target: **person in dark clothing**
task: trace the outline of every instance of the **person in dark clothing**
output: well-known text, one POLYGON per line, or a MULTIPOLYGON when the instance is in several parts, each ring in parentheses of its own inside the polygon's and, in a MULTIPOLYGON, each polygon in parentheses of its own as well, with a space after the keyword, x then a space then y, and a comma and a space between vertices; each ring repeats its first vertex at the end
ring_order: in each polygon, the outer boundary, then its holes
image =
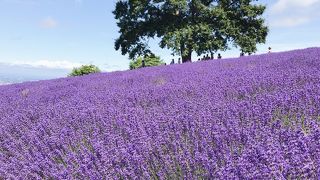
POLYGON ((178 58, 178 64, 181 64, 181 60, 182 59, 178 58))
POLYGON ((142 60, 142 67, 145 67, 145 60, 142 60))
POLYGON ((211 52, 211 60, 215 59, 214 58, 214 53, 211 52))
POLYGON ((242 51, 240 54, 240 57, 243 57, 244 55, 244 53, 242 51))
POLYGON ((206 60, 209 60, 210 58, 208 53, 206 56, 206 60))
POLYGON ((206 57, 205 56, 204 54, 202 60, 203 61, 204 61, 206 57))
POLYGON ((218 59, 222 59, 222 57, 220 53, 218 55, 218 59))
POLYGON ((174 60, 173 58, 170 64, 174 64, 175 63, 174 60))

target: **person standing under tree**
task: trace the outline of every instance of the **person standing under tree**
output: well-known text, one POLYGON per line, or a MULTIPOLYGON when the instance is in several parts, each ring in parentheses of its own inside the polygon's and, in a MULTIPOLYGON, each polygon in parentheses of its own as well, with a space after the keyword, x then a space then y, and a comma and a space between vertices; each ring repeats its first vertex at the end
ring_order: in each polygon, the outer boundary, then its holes
POLYGON ((222 59, 222 57, 220 53, 218 55, 218 59, 222 59))
POLYGON ((145 67, 145 60, 142 60, 142 67, 145 67))
POLYGON ((271 53, 271 47, 268 48, 268 53, 271 53))

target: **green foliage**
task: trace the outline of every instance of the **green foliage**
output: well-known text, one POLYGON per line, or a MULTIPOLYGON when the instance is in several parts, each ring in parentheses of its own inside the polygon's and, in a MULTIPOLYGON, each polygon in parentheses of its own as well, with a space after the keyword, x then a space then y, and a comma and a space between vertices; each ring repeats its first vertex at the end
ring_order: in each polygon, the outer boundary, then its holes
POLYGON ((131 60, 130 64, 129 65, 130 70, 135 69, 142 67, 142 62, 144 59, 145 63, 146 68, 147 67, 154 66, 158 66, 164 64, 164 63, 160 58, 159 56, 149 55, 148 56, 142 57, 141 56, 134 60, 131 60))
POLYGON ((74 68, 70 74, 68 75, 71 76, 80 76, 89 74, 94 73, 98 73, 102 71, 96 66, 94 65, 82 65, 82 66, 78 68, 74 68))
POLYGON ((159 47, 171 49, 174 54, 182 56, 182 62, 190 61, 192 52, 196 52, 199 55, 228 49, 230 45, 237 47, 244 53, 251 53, 257 51, 256 44, 261 43, 265 43, 266 37, 268 33, 268 29, 262 17, 266 7, 253 2, 258 0, 156 0, 158 1, 143 0, 139 1, 135 0, 122 0, 117 2, 114 12, 118 27, 120 28, 120 37, 116 40, 115 45, 116 50, 120 49, 123 55, 128 54, 131 59, 150 52, 147 39, 157 37, 161 39, 159 47))

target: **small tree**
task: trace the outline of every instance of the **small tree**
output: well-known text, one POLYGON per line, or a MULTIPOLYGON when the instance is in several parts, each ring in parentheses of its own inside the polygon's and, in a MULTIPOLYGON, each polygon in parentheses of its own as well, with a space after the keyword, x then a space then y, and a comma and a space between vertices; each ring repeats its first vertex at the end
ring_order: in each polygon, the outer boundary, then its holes
POLYGON ((71 76, 80 76, 89 74, 94 73, 98 73, 102 71, 96 66, 94 65, 82 65, 81 67, 77 68, 73 68, 72 72, 68 75, 71 76))
POLYGON ((141 56, 136 59, 131 61, 129 65, 130 70, 135 69, 142 67, 142 62, 144 59, 145 63, 145 67, 156 66, 158 66, 164 64, 163 60, 161 60, 159 56, 152 55, 148 55, 144 57, 141 57, 141 56))

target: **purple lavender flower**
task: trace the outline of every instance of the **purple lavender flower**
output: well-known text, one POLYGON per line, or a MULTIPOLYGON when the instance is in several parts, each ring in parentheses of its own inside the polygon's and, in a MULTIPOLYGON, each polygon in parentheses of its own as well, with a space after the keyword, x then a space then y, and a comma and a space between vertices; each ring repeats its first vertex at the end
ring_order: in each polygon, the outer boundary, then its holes
POLYGON ((20 178, 33 179, 153 179, 291 179, 320 179, 320 48, 309 49, 247 57, 239 59, 225 59, 217 61, 191 63, 177 66, 155 67, 130 71, 95 74, 86 76, 0 86, 0 179, 20 178))

